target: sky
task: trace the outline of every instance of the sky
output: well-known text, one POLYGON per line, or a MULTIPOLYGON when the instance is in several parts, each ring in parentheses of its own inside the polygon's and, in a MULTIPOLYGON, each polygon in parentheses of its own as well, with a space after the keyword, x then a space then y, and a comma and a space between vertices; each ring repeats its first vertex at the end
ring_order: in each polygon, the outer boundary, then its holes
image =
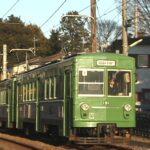
MULTIPOLYGON (((70 11, 78 11, 80 15, 86 15, 90 16, 90 6, 91 0, 1 0, 0 13, 0 18, 6 19, 9 16, 13 14, 14 16, 19 17, 26 24, 35 24, 39 26, 43 32, 46 37, 49 37, 51 29, 56 29, 59 27, 60 23, 61 17, 70 11), (52 14, 56 13, 55 14, 55 15, 52 14)), ((115 8, 120 4, 116 4, 114 0, 97 0, 97 17, 101 19, 108 19, 117 21, 121 20, 121 15, 118 14, 118 10, 115 8)))

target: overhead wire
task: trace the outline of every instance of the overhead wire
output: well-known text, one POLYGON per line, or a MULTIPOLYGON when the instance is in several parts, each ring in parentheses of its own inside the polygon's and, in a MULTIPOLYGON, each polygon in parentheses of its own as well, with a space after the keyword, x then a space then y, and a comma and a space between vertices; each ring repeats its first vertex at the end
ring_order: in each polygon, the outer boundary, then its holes
POLYGON ((41 28, 54 16, 59 10, 66 2, 68 0, 64 0, 64 2, 55 10, 53 14, 49 17, 48 18, 40 27, 41 28))
POLYGON ((3 18, 13 9, 20 0, 17 0, 6 12, 2 17, 3 18))
MULTIPOLYGON (((98 36, 99 34, 98 38, 100 39, 100 42, 103 42, 101 40, 101 36, 99 35, 100 31, 100 28, 101 18, 106 15, 117 9, 119 9, 119 13, 118 11, 117 15, 114 16, 111 20, 115 21, 114 20, 118 15, 118 20, 116 21, 117 23, 120 19, 119 15, 120 17, 122 14, 121 15, 122 9, 120 9, 118 8, 122 6, 122 4, 120 5, 117 7, 108 11, 102 15, 100 15, 100 12, 97 4, 98 19, 99 17, 98 21, 99 19, 99 23, 97 24, 98 28, 98 36)), ((120 32, 118 32, 115 38, 115 40, 118 36, 119 34, 120 36, 120 32)), ((100 33, 103 34, 103 33, 104 32, 100 33)), ((128 0, 128 2, 129 2, 129 1, 128 0)))
MULTIPOLYGON (((56 28, 56 27, 60 26, 60 23, 56 25, 54 25, 52 29, 56 28)), ((51 31, 50 30, 49 28, 48 30, 44 32, 45 34, 51 31)))
MULTIPOLYGON (((92 6, 90 5, 87 6, 79 11, 79 13, 89 8, 90 7, 92 6)), ((100 0, 97 0, 98 3, 100 0)), ((96 5, 94 4, 96 3, 92 4, 92 5, 96 5)))
MULTIPOLYGON (((98 19, 99 19, 107 15, 120 8, 121 7, 123 7, 121 6, 125 4, 122 4, 110 10, 108 8, 108 11, 107 11, 100 16, 100 12, 99 15, 98 19)), ((90 5, 89 5, 84 8, 80 10, 79 9, 79 13, 80 13, 85 10, 89 8, 90 7, 92 6, 90 5)), ((46 24, 50 18, 51 20, 51 18, 50 16, 48 20, 47 18, 46 24)), ((127 4, 129 1, 131 0, 127 0, 127 4)), ((96 1, 99 2, 101 0, 96 1)), ((52 15, 51 15, 52 17, 54 16, 52 15)), ((43 26, 42 24, 41 27, 43 26)), ((95 5, 94 3, 93 5, 95 5)), ((45 24, 44 22, 43 24, 45 24)), ((47 30, 46 32, 48 32, 47 30)), ((115 4, 115 3, 114 2, 114 4, 115 4)), ((58 7, 58 9, 59 9, 59 8, 58 7)), ((54 15, 55 15, 55 14, 54 13, 54 15)), ((58 25, 57 24, 57 26, 58 26, 58 25)))
MULTIPOLYGON (((123 7, 121 6, 126 4, 122 4, 112 9, 107 11, 107 12, 101 15, 100 17, 103 17, 116 10, 116 9, 120 9, 118 8, 123 7)), ((129 0, 126 2, 129 3, 131 1, 129 0)))
MULTIPOLYGON (((89 8, 91 5, 89 5, 87 6, 81 10, 80 9, 79 13, 89 8)), ((53 26, 55 27, 61 25, 59 24, 55 25, 53 26)), ((45 33, 49 32, 51 30, 47 30, 45 33)), ((97 0, 98 3, 100 0, 97 0)), ((41 24, 40 29, 42 26, 41 24)), ((52 18, 50 17, 49 17, 50 19, 52 18)), ((94 3, 93 5, 95 5, 94 3)), ((61 7, 62 7, 62 6, 61 5, 61 7)), ((54 13, 54 15, 55 15, 55 14, 54 13)), ((52 17, 53 17, 53 16, 52 15, 52 17)), ((47 20, 48 20, 48 19, 47 18, 47 20)), ((43 24, 44 24, 44 23, 43 22, 43 24)))

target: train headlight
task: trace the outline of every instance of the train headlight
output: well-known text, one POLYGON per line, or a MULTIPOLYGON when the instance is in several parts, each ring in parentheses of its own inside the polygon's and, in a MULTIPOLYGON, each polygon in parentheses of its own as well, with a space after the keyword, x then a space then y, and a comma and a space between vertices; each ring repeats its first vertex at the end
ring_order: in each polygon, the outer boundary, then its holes
POLYGON ((81 108, 83 111, 87 111, 89 109, 89 105, 84 103, 85 104, 81 104, 81 108))
POLYGON ((132 110, 132 106, 129 104, 125 104, 124 107, 125 110, 129 112, 130 111, 132 110))

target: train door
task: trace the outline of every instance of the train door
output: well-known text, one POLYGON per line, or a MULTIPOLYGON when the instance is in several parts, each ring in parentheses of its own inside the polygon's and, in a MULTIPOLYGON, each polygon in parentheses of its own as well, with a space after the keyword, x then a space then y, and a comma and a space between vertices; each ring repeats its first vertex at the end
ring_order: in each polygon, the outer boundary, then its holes
POLYGON ((71 108, 72 104, 71 106, 72 102, 72 74, 71 70, 66 70, 64 74, 64 124, 63 122, 64 126, 64 133, 63 131, 64 136, 68 136, 69 134, 69 130, 71 126, 72 114, 72 108, 71 110, 72 106, 71 108))

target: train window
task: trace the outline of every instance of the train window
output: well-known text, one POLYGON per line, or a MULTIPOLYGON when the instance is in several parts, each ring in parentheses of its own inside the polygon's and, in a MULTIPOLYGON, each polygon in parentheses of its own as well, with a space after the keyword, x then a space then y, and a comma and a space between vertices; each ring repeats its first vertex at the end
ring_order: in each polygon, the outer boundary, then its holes
POLYGON ((49 79, 46 79, 45 82, 45 86, 44 89, 45 87, 44 93, 45 91, 44 96, 45 100, 47 100, 49 97, 49 79))
POLYGON ((56 96, 56 77, 54 77, 53 81, 54 79, 54 99, 58 98, 56 96))
POLYGON ((26 87, 24 83, 23 88, 23 101, 27 100, 26 99, 26 87))
POLYGON ((6 94, 7 96, 6 90, 2 90, 1 92, 0 90, 0 104, 6 104, 7 102, 7 98, 6 94))
POLYGON ((111 70, 113 71, 108 71, 108 95, 113 96, 131 96, 131 73, 130 71, 116 70, 111 70))
POLYGON ((36 88, 35 84, 36 86, 35 82, 30 82, 32 83, 28 83, 21 85, 23 86, 18 85, 18 97, 19 101, 25 101, 23 102, 27 101, 31 101, 35 100, 36 96, 36 88))
POLYGON ((90 69, 81 69, 83 70, 79 70, 79 95, 84 96, 88 95, 93 96, 103 96, 104 94, 104 70, 90 69))
POLYGON ((22 88, 23 90, 23 86, 19 84, 17 86, 17 97, 18 101, 23 101, 22 96, 23 92, 22 88))
POLYGON ((27 100, 31 101, 35 100, 36 95, 36 91, 35 82, 30 82, 32 83, 27 84, 27 100))
POLYGON ((52 99, 51 94, 51 83, 52 79, 50 77, 49 80, 49 93, 48 91, 49 95, 48 98, 51 99, 52 99))
POLYGON ((36 82, 33 82, 32 85, 32 100, 35 100, 36 98, 36 90, 37 86, 36 88, 36 82))
POLYGON ((56 95, 56 88, 57 84, 56 81, 57 83, 56 77, 50 77, 52 78, 48 78, 50 79, 45 82, 46 86, 45 84, 45 91, 46 89, 45 94, 45 100, 47 98, 52 99, 56 99, 57 98, 56 95))
POLYGON ((29 83, 29 101, 32 101, 32 83, 29 83))
POLYGON ((26 84, 26 101, 29 101, 29 86, 30 85, 26 84))

